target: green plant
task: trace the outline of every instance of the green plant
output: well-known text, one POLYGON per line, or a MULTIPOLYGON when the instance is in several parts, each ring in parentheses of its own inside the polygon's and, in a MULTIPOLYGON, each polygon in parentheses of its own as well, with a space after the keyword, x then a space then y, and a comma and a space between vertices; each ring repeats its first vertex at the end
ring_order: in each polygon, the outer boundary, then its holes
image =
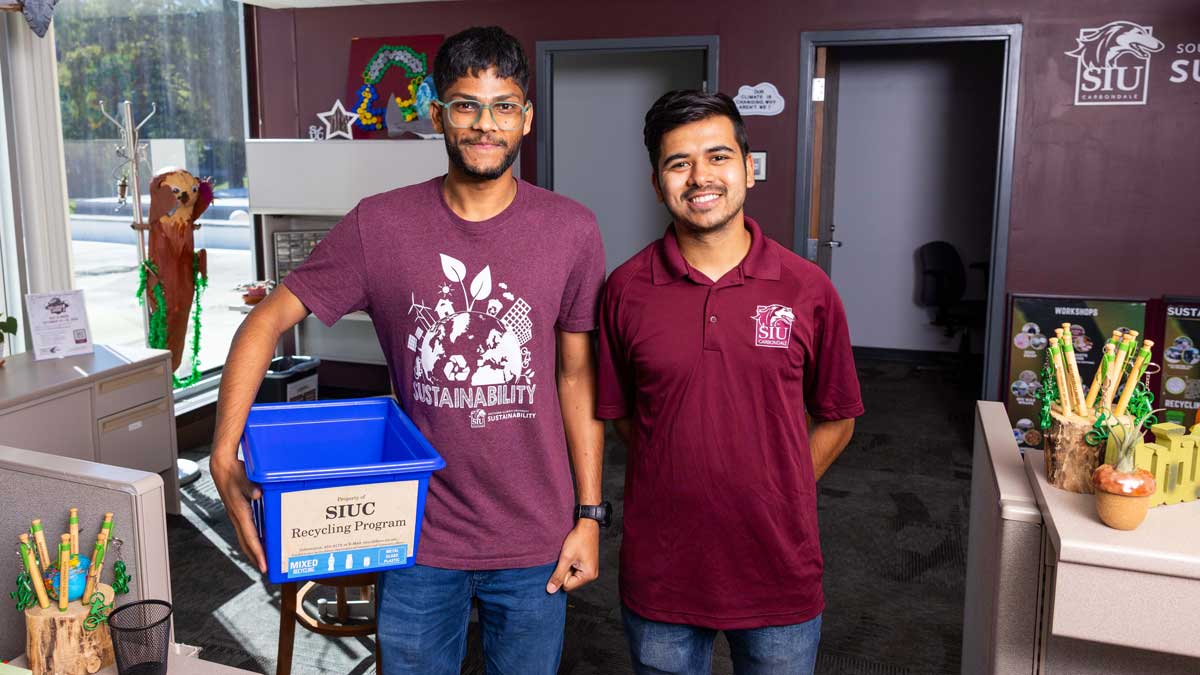
POLYGON ((4 334, 15 335, 18 330, 18 324, 16 318, 12 316, 7 316, 0 312, 0 343, 3 343, 5 339, 4 334))
POLYGON ((1162 409, 1149 410, 1130 424, 1119 418, 1113 419, 1121 430, 1117 439, 1117 450, 1114 468, 1119 473, 1131 473, 1135 470, 1134 457, 1136 449, 1143 439, 1145 431, 1144 426, 1147 420, 1162 409))

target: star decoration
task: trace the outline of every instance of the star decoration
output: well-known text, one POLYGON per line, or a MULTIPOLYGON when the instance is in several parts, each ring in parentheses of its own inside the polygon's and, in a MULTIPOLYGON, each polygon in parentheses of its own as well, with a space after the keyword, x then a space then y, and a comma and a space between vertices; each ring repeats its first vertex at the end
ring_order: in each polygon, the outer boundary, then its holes
POLYGON ((325 127, 325 140, 340 137, 353 140, 351 126, 359 117, 357 113, 350 113, 344 107, 339 98, 329 111, 317 114, 325 127))

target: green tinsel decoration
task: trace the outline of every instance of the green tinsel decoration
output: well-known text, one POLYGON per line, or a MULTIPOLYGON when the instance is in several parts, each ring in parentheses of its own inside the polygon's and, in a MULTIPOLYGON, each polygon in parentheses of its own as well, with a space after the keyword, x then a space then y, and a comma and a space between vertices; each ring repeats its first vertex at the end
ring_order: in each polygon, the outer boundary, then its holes
POLYGON ((1040 374, 1041 386, 1035 396, 1039 402, 1039 428, 1045 431, 1052 426, 1051 403, 1059 398, 1059 394, 1053 370, 1048 361, 1043 364, 1040 374))
POLYGON ((115 595, 122 595, 129 592, 129 583, 133 577, 127 573, 126 565, 123 560, 119 560, 114 564, 113 571, 114 576, 112 586, 115 595))
POLYGON ((1145 417, 1144 427, 1148 428, 1158 423, 1157 418, 1152 415, 1154 397, 1149 388, 1144 382, 1138 382, 1127 406, 1127 412, 1135 419, 1141 419, 1145 417))
POLYGON ((16 601, 16 610, 21 613, 26 609, 31 607, 35 604, 31 578, 28 572, 23 571, 16 577, 16 590, 8 594, 16 601))
MULTIPOLYGON (((208 279, 199 271, 199 253, 193 252, 194 293, 192 321, 193 329, 191 352, 189 357, 190 371, 186 377, 182 378, 172 375, 174 389, 189 386, 200 380, 200 356, 201 299, 204 290, 208 285, 208 279)), ((153 287, 154 309, 149 315, 148 344, 151 348, 167 349, 166 302, 162 284, 158 283, 153 287)), ((139 284, 136 294, 140 305, 145 303, 145 296, 149 272, 158 277, 158 268, 153 262, 146 259, 139 271, 139 284)))
POLYGON ((1107 422, 1108 417, 1106 413, 1102 411, 1099 412, 1096 420, 1092 427, 1092 430, 1085 435, 1085 440, 1089 445, 1098 446, 1106 442, 1110 434, 1110 428, 1107 422))

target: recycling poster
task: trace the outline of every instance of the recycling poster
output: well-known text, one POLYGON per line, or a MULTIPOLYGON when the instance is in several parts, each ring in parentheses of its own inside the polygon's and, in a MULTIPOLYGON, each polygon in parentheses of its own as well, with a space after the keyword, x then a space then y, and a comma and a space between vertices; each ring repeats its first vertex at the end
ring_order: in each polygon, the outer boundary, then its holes
POLYGON ((1154 407, 1164 409, 1163 420, 1190 427, 1196 422, 1196 411, 1200 406, 1200 298, 1181 300, 1167 298, 1165 302, 1165 317, 1163 339, 1161 386, 1154 407))

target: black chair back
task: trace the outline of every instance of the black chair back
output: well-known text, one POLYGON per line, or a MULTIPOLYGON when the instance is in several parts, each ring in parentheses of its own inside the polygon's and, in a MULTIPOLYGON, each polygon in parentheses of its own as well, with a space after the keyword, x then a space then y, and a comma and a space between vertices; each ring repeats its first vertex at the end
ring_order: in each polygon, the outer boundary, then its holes
POLYGON ((959 302, 963 297, 966 287, 966 272, 960 257, 953 245, 944 241, 932 241, 921 246, 918 250, 918 257, 921 269, 920 301, 923 306, 944 308, 959 302))

